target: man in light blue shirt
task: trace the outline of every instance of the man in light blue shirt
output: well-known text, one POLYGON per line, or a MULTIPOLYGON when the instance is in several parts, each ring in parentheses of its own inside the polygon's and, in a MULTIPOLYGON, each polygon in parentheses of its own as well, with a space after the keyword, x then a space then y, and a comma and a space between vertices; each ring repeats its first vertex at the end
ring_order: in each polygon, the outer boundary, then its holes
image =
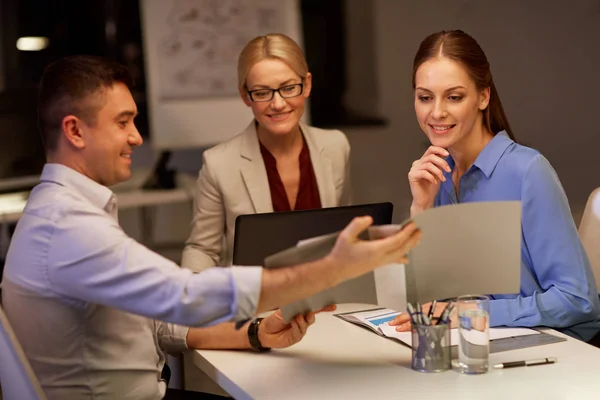
POLYGON ((372 222, 368 217, 356 219, 343 232, 331 253, 323 259, 294 267, 268 270, 257 267, 214 268, 195 274, 156 254, 127 236, 118 224, 116 198, 107 187, 129 178, 132 150, 143 142, 133 122, 138 110, 129 90, 131 79, 125 67, 100 58, 78 56, 58 60, 45 70, 40 89, 39 119, 48 162, 43 171, 40 184, 34 188, 15 231, 7 257, 2 287, 3 307, 46 394, 49 399, 162 399, 167 388, 160 374, 164 361, 164 351, 174 352, 196 347, 214 348, 283 347, 299 341, 315 316, 300 316, 290 325, 284 325, 277 314, 260 324, 252 323, 257 331, 237 331, 223 322, 245 320, 256 314, 308 296, 386 264, 405 261, 405 253, 417 243, 420 235, 414 224, 392 237, 376 241, 361 241, 356 236, 372 222), (217 325, 200 330, 187 327, 217 325), (287 340, 275 340, 279 334, 287 340))

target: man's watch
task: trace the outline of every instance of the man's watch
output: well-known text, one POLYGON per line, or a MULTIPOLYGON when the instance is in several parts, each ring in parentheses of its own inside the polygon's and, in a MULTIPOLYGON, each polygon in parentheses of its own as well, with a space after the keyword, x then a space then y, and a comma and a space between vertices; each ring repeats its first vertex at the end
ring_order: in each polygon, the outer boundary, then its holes
POLYGON ((263 347, 259 339, 258 334, 258 330, 263 318, 256 318, 251 321, 248 327, 248 333, 247 331, 249 342, 252 348, 253 349, 260 352, 263 352, 271 350, 271 348, 263 347))

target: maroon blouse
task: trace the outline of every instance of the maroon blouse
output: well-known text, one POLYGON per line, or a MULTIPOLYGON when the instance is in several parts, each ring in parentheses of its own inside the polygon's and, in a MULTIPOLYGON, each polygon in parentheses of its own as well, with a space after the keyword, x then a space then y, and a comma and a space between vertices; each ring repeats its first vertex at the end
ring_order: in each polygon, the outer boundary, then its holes
MULTIPOLYGON (((300 179, 297 197, 294 210, 318 209, 322 207, 316 179, 307 145, 303 137, 303 147, 299 156, 300 179)), ((276 160, 266 147, 260 143, 260 148, 266 169, 271 195, 273 209, 275 212, 286 211, 291 211, 291 207, 282 181, 277 169, 277 165, 276 160)))

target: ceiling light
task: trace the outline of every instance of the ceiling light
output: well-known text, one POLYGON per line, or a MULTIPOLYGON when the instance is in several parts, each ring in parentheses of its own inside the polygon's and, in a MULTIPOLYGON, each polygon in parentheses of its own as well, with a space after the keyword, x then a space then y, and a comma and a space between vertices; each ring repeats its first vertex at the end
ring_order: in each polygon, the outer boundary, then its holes
POLYGON ((49 45, 49 40, 45 37, 22 37, 17 40, 16 46, 18 50, 23 51, 39 51, 44 49, 49 45))

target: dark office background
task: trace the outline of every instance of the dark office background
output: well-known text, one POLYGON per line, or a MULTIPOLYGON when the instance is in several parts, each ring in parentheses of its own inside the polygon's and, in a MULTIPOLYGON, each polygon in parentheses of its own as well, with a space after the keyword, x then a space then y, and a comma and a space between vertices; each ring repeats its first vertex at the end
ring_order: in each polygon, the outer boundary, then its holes
MULTIPOLYGON (((139 130, 146 139, 151 136, 148 125, 140 17, 139 0, 0 0, 0 34, 2 50, 0 62, 4 72, 4 90, 0 91, 0 136, 3 144, 0 156, 4 161, 0 163, 0 179, 36 173, 40 170, 44 160, 35 120, 37 86, 44 67, 52 61, 64 56, 76 54, 87 54, 104 56, 121 62, 129 67, 134 77, 136 85, 133 93, 140 113, 136 121, 139 130), (40 36, 49 38, 49 46, 41 51, 19 51, 15 45, 17 39, 25 36, 40 36)), ((302 0, 300 4, 306 53, 314 78, 314 86, 310 103, 312 124, 323 127, 333 127, 384 122, 365 114, 360 114, 346 108, 343 98, 346 84, 345 49, 344 0, 302 0)))
POLYGON ((32 174, 40 171, 44 160, 35 117, 38 85, 44 67, 49 63, 64 56, 76 54, 87 54, 105 56, 119 61, 129 66, 136 79, 135 97, 142 114, 138 122, 141 132, 148 133, 145 105, 142 50, 138 2, 130 0, 119 1, 113 0, 0 0, 0 34, 2 50, 2 67, 4 71, 4 90, 0 91, 0 132, 2 145, 0 167, 0 179, 32 174), (49 38, 49 46, 41 51, 19 51, 16 46, 17 39, 25 36, 40 36, 49 38))
MULTIPOLYGON (((598 185, 597 171, 600 165, 594 152, 600 135, 594 116, 600 90, 597 68, 599 62, 600 4, 599 0, 528 0, 459 0, 450 2, 439 0, 300 0, 305 48, 315 85, 311 100, 311 123, 317 126, 334 126, 344 130, 352 146, 352 177, 357 203, 391 199, 399 211, 408 209, 410 194, 404 178, 409 165, 420 153, 425 142, 415 120, 410 82, 411 62, 419 42, 434 30, 460 28, 475 36, 488 55, 496 83, 512 126, 520 140, 540 150, 551 161, 563 183, 577 222, 589 193, 598 185), (356 115, 371 106, 388 120, 386 125, 358 127, 356 115), (352 97, 359 111, 347 108, 348 94, 352 89, 358 93, 352 97)), ((0 65, 4 70, 5 90, 0 93, 0 180, 7 159, 20 152, 27 142, 28 155, 12 171, 34 167, 35 149, 39 144, 35 123, 35 86, 45 63, 63 55, 81 53, 106 55, 128 64, 138 76, 137 102, 142 111, 145 107, 142 48, 138 0, 0 0, 0 65), (19 52, 14 44, 21 35, 47 35, 51 45, 42 52, 19 52)), ((143 135, 153 138, 142 115, 138 124, 143 135)))

